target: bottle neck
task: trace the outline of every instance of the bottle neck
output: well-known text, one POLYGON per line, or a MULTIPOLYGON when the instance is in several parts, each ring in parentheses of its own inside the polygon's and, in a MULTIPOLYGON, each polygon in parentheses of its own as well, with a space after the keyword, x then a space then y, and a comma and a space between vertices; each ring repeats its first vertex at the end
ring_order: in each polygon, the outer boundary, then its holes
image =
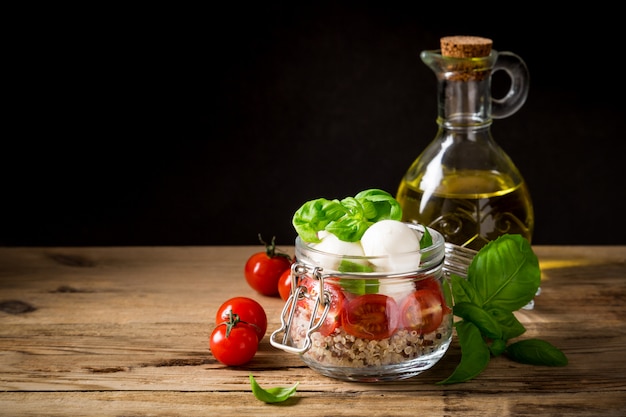
POLYGON ((498 58, 498 53, 493 49, 488 56, 472 58, 456 58, 441 55, 438 49, 433 51, 422 51, 420 56, 424 63, 433 70, 437 78, 438 102, 438 123, 443 126, 477 126, 491 123, 492 117, 491 76, 498 58))
POLYGON ((443 75, 438 81, 438 117, 437 122, 441 127, 453 129, 458 128, 466 128, 488 126, 492 124, 490 85, 490 75, 478 80, 458 80, 454 78, 454 73, 448 73, 443 75))

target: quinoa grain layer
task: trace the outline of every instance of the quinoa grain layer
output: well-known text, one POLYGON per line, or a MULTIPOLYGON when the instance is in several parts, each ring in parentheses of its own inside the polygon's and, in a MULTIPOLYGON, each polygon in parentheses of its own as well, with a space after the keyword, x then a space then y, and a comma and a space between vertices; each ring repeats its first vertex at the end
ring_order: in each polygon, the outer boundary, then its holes
MULTIPOLYGON (((402 363, 438 351, 444 344, 449 343, 449 336, 452 330, 451 320, 447 314, 437 330, 425 334, 421 334, 415 330, 399 329, 391 337, 378 340, 369 340, 353 336, 349 334, 339 327, 329 336, 324 336, 318 332, 314 332, 311 336, 312 347, 302 355, 306 358, 327 366, 359 368, 401 364, 402 363)), ((303 345, 309 320, 305 315, 296 314, 291 329, 291 338, 295 345, 303 345)))

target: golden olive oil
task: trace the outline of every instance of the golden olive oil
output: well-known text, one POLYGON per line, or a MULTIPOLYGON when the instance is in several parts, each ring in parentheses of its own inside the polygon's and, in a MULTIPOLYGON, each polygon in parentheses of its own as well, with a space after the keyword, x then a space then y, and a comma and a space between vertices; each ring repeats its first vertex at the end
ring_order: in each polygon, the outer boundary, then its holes
POLYGON ((403 220, 427 225, 442 233, 446 241, 473 249, 478 250, 490 241, 503 234, 520 234, 530 241, 533 233, 534 221, 533 207, 529 192, 524 181, 516 183, 507 175, 497 172, 473 170, 462 170, 445 173, 437 185, 429 184, 423 174, 412 180, 403 179, 398 190, 397 199, 403 209, 403 220))

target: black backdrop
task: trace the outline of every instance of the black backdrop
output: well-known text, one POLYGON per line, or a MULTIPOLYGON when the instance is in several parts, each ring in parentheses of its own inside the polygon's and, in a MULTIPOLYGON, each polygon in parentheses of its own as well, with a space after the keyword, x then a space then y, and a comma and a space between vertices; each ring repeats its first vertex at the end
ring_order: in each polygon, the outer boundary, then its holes
POLYGON ((436 79, 418 57, 421 50, 438 48, 440 36, 460 34, 492 37, 495 49, 515 52, 526 61, 531 75, 530 96, 520 111, 508 118, 494 121, 492 136, 513 159, 529 184, 536 210, 535 244, 626 244, 624 213, 624 129, 623 78, 614 10, 571 10, 568 18, 560 13, 548 16, 544 10, 454 10, 416 5, 370 5, 338 3, 291 6, 211 6, 206 10, 140 11, 105 22, 84 16, 68 28, 56 26, 30 50, 34 66, 25 67, 24 95, 13 109, 20 126, 4 140, 2 172, 3 191, 0 245, 219 245, 258 244, 258 232, 269 241, 274 234, 279 245, 293 244, 292 214, 304 201, 318 197, 342 198, 367 188, 381 188, 394 193, 405 170, 435 135, 436 79))

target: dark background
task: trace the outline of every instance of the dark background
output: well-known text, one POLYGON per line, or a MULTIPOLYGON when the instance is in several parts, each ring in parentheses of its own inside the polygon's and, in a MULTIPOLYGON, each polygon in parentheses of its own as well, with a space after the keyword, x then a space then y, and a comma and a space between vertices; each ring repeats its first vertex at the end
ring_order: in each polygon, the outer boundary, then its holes
MULTIPOLYGON (((89 13, 51 26, 26 41, 28 52, 10 65, 18 91, 7 116, 9 124, 3 147, 0 245, 223 245, 258 244, 258 232, 281 245, 293 244, 292 214, 305 201, 319 197, 342 198, 368 188, 382 188, 394 194, 405 171, 436 133, 436 79, 418 57, 421 50, 438 48, 440 36, 463 34, 493 38, 495 50, 515 52, 525 60, 532 78, 527 102, 515 115, 493 122, 492 135, 515 162, 528 183, 534 200, 536 220, 534 244, 626 244, 624 213, 624 123, 622 47, 616 9, 558 11, 551 15, 541 8, 501 11, 497 8, 469 9, 388 3, 378 5, 338 2, 282 6, 237 4, 194 10, 107 11, 106 18, 89 13)), ((494 89, 503 82, 494 76, 494 89)))

